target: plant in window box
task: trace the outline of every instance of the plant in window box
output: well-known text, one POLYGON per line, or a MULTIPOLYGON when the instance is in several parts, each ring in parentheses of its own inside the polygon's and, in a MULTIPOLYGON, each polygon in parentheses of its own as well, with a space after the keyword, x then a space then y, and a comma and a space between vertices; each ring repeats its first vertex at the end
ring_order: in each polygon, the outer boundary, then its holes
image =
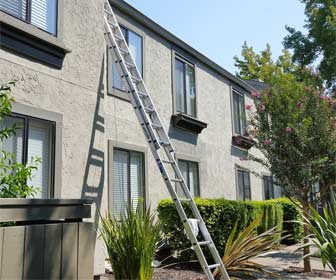
MULTIPOLYGON (((31 157, 31 164, 24 164, 17 162, 14 155, 4 150, 0 150, 0 198, 22 198, 33 197, 40 192, 39 188, 29 185, 28 181, 32 179, 33 173, 38 167, 38 166, 42 159, 31 157)), ((10 95, 12 87, 15 86, 15 81, 10 81, 0 86, 0 120, 2 124, 5 118, 11 114, 12 110, 12 103, 16 101, 10 95)), ((21 128, 15 124, 10 127, 4 127, 0 126, 0 148, 5 140, 16 134, 16 131, 21 128)))
POLYGON ((254 145, 254 141, 252 136, 246 131, 245 130, 243 135, 234 135, 232 136, 232 140, 233 144, 240 147, 245 149, 249 149, 254 145))

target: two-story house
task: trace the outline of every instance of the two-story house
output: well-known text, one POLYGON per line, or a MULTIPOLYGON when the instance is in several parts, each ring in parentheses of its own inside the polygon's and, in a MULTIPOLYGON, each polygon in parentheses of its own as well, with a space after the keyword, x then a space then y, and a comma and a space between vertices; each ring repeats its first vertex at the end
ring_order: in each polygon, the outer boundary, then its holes
MULTIPOLYGON (((0 126, 18 123, 22 128, 17 134, 4 142, 1 147, 16 154, 17 160, 27 164, 34 155, 43 159, 30 184, 41 188, 39 196, 45 198, 59 197, 66 198, 91 198, 102 212, 109 211, 118 216, 127 206, 141 202, 154 208, 161 199, 168 197, 168 192, 157 168, 120 78, 113 64, 113 56, 107 52, 104 36, 103 17, 103 1, 29 0, 0 0, 0 82, 16 78, 17 84, 13 92, 16 102, 13 108, 13 114, 0 126)), ((179 165, 193 195, 207 198, 248 199, 259 200, 274 197, 276 191, 268 172, 255 163, 242 160, 246 155, 251 143, 244 136, 246 121, 245 104, 254 104, 251 94, 256 88, 236 77, 122 0, 110 0, 133 55, 175 147, 179 165), (264 179, 253 175, 249 169, 264 174, 264 179)), ((104 255, 102 243, 98 242, 96 248, 96 274, 104 270, 104 255)), ((97 221, 97 212, 94 216, 97 221)))

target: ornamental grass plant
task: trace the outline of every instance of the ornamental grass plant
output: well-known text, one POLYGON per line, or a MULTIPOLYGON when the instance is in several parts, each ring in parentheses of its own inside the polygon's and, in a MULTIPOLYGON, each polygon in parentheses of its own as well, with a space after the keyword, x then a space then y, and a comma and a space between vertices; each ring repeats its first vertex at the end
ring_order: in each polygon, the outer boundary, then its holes
POLYGON ((103 218, 100 213, 101 222, 99 229, 101 237, 105 244, 114 275, 116 280, 123 279, 131 279, 148 280, 152 278, 153 272, 153 268, 152 264, 159 240, 161 236, 161 227, 159 222, 155 218, 155 214, 148 209, 144 210, 141 206, 135 210, 128 208, 124 216, 120 217, 115 217, 108 213, 103 218))

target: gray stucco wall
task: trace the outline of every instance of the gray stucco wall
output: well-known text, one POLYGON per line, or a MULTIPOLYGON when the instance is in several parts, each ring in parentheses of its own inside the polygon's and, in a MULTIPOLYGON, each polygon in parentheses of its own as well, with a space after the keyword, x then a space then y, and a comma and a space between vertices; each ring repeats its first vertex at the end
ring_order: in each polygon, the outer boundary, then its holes
MULTIPOLYGON (((0 50, 0 78, 2 82, 15 78, 18 82, 13 93, 17 102, 31 107, 36 110, 41 109, 60 115, 62 120, 59 125, 62 135, 57 153, 61 153, 62 163, 58 166, 59 176, 55 192, 59 198, 92 198, 94 202, 103 212, 108 209, 108 188, 113 186, 109 184, 107 175, 110 171, 108 145, 123 146, 127 145, 140 147, 146 154, 147 169, 146 190, 148 203, 154 208, 160 200, 169 196, 147 145, 130 103, 107 94, 105 47, 103 32, 102 1, 64 1, 64 17, 62 40, 64 44, 72 52, 65 56, 62 69, 57 70, 4 50, 0 50)), ((196 61, 197 96, 198 118, 209 125, 198 137, 170 126, 170 118, 173 112, 172 83, 172 64, 173 46, 162 38, 138 24, 128 17, 118 14, 123 24, 144 36, 144 76, 148 88, 170 135, 179 158, 193 158, 199 162, 200 174, 200 192, 202 197, 224 197, 230 199, 236 199, 235 165, 259 171, 263 170, 253 163, 240 161, 239 156, 232 155, 231 135, 232 137, 231 102, 231 83, 204 65, 196 61)), ((95 273, 104 272, 104 259, 106 255, 101 242, 96 243, 95 273)), ((260 179, 251 174, 252 199, 262 199, 262 183, 260 179)), ((252 103, 250 97, 246 96, 245 104, 252 103)), ((97 218, 94 206, 92 215, 97 218)))

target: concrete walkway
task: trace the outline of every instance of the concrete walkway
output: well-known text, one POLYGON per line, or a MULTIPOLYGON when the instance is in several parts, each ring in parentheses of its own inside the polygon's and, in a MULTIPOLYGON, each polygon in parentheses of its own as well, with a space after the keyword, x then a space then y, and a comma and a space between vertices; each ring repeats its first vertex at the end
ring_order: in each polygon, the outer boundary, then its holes
MULTIPOLYGON (((283 271, 289 268, 299 270, 303 268, 302 251, 296 251, 299 245, 294 245, 286 247, 282 249, 266 256, 255 259, 255 261, 266 266, 271 270, 282 275, 281 279, 307 279, 314 280, 331 279, 336 280, 336 276, 329 278, 325 276, 316 277, 316 275, 305 275, 302 273, 293 273, 285 272, 283 271)), ((322 270, 331 271, 327 267, 324 269, 322 264, 320 258, 312 257, 311 260, 311 265, 313 270, 322 270)), ((261 278, 259 279, 271 279, 273 278, 261 278)), ((312 252, 317 249, 312 248, 312 252)))

